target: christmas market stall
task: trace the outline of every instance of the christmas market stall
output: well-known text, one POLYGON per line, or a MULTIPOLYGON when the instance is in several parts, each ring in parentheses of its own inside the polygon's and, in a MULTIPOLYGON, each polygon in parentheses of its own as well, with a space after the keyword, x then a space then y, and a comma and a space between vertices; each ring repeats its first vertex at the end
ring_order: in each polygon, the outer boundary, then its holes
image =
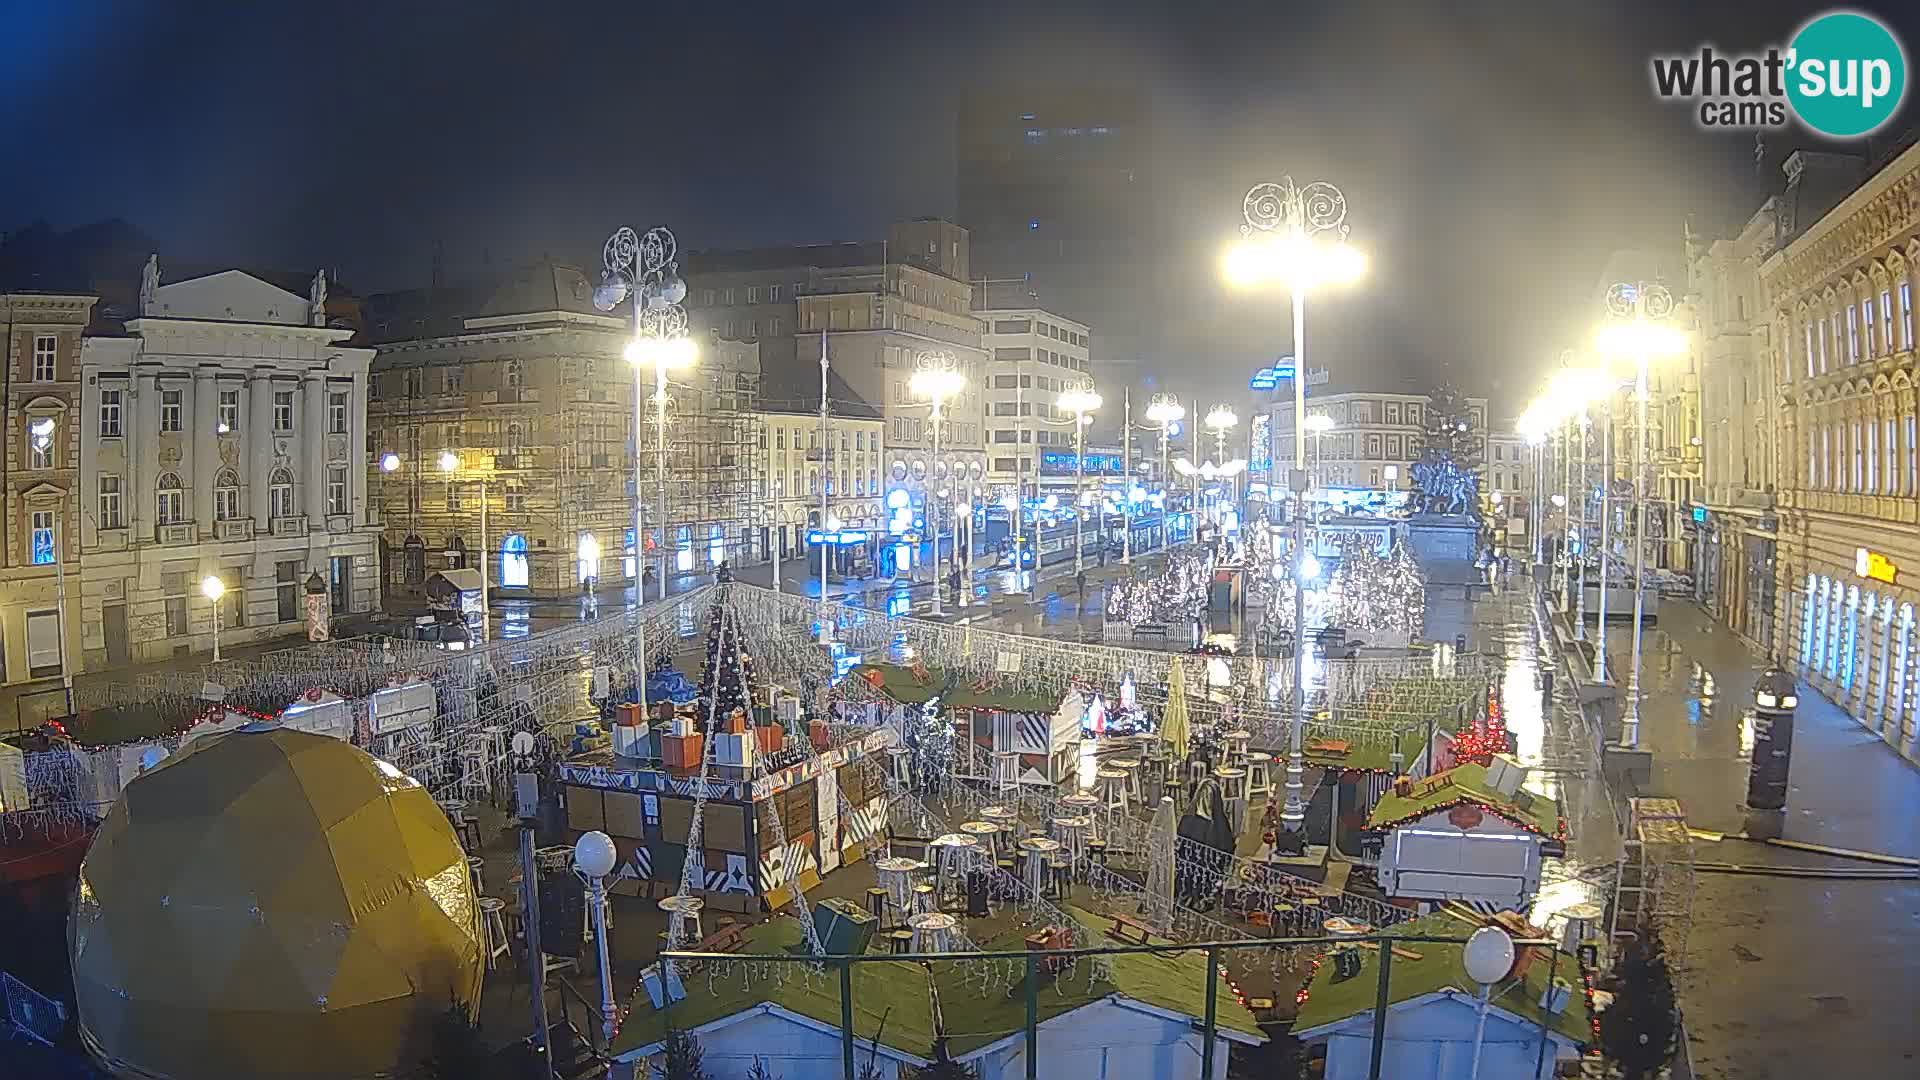
POLYGON ((621 706, 612 739, 569 757, 559 765, 569 826, 575 834, 596 829, 614 838, 617 854, 612 886, 618 892, 665 896, 677 892, 692 858, 691 890, 716 909, 743 911, 782 904, 791 885, 809 888, 824 874, 861 856, 886 827, 885 789, 864 760, 896 744, 896 731, 886 727, 832 745, 823 720, 802 721, 798 698, 753 685, 753 664, 721 607, 714 607, 697 697, 685 704, 659 703, 651 720, 643 720, 632 705, 621 706), (698 820, 697 847, 689 845, 698 820))
MULTIPOLYGON (((1421 780, 1402 777, 1374 807, 1367 826, 1379 843, 1377 878, 1389 896, 1432 901, 1464 901, 1500 910, 1525 910, 1539 889, 1542 859, 1565 853, 1566 827, 1553 800, 1522 788, 1526 769, 1506 754, 1492 754, 1484 760, 1468 760, 1421 780)), ((1467 735, 1455 739, 1456 752, 1467 735)))
POLYGON ((864 680, 870 688, 909 708, 896 711, 903 742, 924 760, 938 757, 956 729, 980 752, 969 755, 971 760, 948 763, 953 775, 978 779, 995 777, 1014 783, 1053 786, 1074 775, 1089 700, 1073 688, 1058 696, 1029 692, 988 681, 963 681, 960 676, 918 662, 909 665, 871 664, 854 669, 853 676, 864 680))

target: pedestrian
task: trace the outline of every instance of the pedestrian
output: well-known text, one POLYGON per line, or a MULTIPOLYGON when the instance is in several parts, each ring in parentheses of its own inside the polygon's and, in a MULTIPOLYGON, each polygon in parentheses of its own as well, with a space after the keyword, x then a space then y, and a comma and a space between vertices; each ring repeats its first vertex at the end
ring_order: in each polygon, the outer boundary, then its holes
POLYGON ((1551 667, 1542 667, 1540 674, 1540 679, 1542 690, 1542 702, 1543 710, 1550 710, 1553 703, 1553 671, 1551 667))

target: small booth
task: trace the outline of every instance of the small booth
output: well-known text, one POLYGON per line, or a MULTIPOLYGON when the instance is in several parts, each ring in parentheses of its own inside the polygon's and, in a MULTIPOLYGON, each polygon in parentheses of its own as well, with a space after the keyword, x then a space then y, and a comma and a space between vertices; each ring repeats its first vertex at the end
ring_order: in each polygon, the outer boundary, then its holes
POLYGON ((569 825, 575 834, 598 829, 613 838, 618 856, 610 887, 626 894, 666 896, 677 893, 688 858, 697 860, 694 892, 704 897, 710 909, 744 911, 786 903, 791 888, 809 889, 826 873, 864 856, 875 840, 885 841, 887 817, 885 784, 872 770, 886 767, 883 760, 865 761, 896 743, 896 733, 882 728, 857 741, 768 773, 752 767, 709 763, 704 781, 696 760, 691 768, 665 766, 614 755, 611 747, 580 754, 560 764, 569 825), (704 791, 701 850, 689 851, 686 844, 696 802, 704 791), (769 814, 779 815, 779 834, 769 824, 769 814))
POLYGON ((1565 854, 1566 827, 1553 800, 1521 788, 1525 768, 1506 755, 1495 754, 1486 765, 1471 761, 1417 781, 1402 776, 1373 808, 1367 828, 1382 836, 1377 878, 1389 896, 1434 901, 1464 901, 1523 911, 1539 888, 1542 858, 1565 854))
POLYGON ((437 714, 437 695, 433 683, 417 679, 379 690, 369 695, 366 740, 369 750, 377 757, 390 757, 399 746, 423 743, 437 714))
POLYGON ((1072 689, 1062 698, 981 682, 965 684, 944 672, 918 663, 908 666, 870 663, 853 671, 874 689, 902 705, 923 706, 931 701, 964 727, 960 729, 975 746, 992 754, 1017 754, 1019 783, 1050 786, 1070 778, 1077 768, 1082 725, 1089 703, 1072 689))
POLYGON ((427 579, 425 590, 429 608, 440 622, 450 621, 466 627, 471 641, 483 641, 485 584, 479 570, 459 568, 437 571, 427 579))

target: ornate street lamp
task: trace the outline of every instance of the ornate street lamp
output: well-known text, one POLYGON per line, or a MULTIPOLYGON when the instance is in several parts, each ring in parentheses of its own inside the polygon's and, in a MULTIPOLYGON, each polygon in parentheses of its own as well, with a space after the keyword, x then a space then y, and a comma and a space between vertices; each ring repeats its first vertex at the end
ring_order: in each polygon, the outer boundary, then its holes
POLYGON ((931 406, 932 461, 928 470, 929 492, 928 504, 933 546, 931 563, 934 582, 932 613, 937 616, 944 614, 940 573, 940 507, 939 442, 943 400, 959 393, 965 387, 965 379, 959 368, 955 354, 945 350, 924 350, 915 355, 916 370, 909 383, 912 393, 928 398, 931 406))
MULTIPOLYGON (((1280 283, 1290 291, 1295 366, 1293 425, 1296 456, 1290 486, 1294 497, 1294 558, 1301 561, 1307 550, 1306 503, 1305 381, 1309 366, 1304 341, 1304 303, 1306 294, 1316 286, 1354 281, 1364 272, 1365 256, 1347 244, 1347 208, 1343 192, 1328 182, 1314 182, 1300 188, 1289 178, 1253 186, 1243 199, 1242 240, 1227 253, 1224 269, 1230 283, 1243 288, 1280 283)), ((1294 596, 1293 712, 1282 824, 1296 835, 1304 829, 1304 587, 1295 587, 1294 596)))

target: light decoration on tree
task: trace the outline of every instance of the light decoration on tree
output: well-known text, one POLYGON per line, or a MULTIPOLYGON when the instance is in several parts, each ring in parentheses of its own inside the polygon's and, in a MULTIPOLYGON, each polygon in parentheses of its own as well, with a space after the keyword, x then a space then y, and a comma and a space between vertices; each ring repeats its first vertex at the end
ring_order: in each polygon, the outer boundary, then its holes
POLYGON ((711 713, 718 723, 737 709, 747 710, 750 703, 749 683, 752 676, 752 660, 741 650, 739 633, 726 634, 721 632, 726 608, 716 603, 710 616, 699 684, 701 698, 712 702, 711 713))
POLYGON ((1165 568, 1159 574, 1122 579, 1109 585, 1106 600, 1106 620, 1131 625, 1150 623, 1175 623, 1198 620, 1204 611, 1214 568, 1213 553, 1180 551, 1171 555, 1165 568))

